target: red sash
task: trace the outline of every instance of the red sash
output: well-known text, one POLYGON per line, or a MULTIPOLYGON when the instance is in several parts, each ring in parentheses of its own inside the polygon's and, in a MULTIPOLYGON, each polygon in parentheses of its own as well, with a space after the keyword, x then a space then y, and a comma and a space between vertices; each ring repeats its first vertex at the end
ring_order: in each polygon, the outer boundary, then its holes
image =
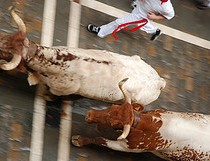
POLYGON ((118 38, 115 34, 117 33, 115 32, 118 32, 123 29, 126 30, 128 30, 127 27, 128 25, 135 24, 140 24, 140 23, 142 24, 131 29, 128 31, 134 32, 141 28, 142 27, 147 24, 148 20, 146 19, 141 19, 141 20, 130 22, 119 25, 112 33, 113 36, 115 40, 118 40, 118 38))
POLYGON ((166 2, 169 0, 161 0, 161 5, 166 2))

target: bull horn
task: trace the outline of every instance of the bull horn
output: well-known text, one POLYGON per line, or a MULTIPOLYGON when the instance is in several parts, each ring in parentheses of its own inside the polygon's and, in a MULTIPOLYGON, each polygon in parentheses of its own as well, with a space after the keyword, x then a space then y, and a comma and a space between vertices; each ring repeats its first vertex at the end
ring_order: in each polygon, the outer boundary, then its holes
POLYGON ((127 137, 130 131, 131 125, 127 124, 125 126, 124 124, 123 133, 117 138, 118 140, 125 139, 127 137))
POLYGON ((11 70, 15 68, 20 64, 22 57, 20 55, 16 54, 15 53, 11 61, 9 62, 3 61, 3 63, 0 62, 0 68, 4 70, 11 70))
MULTIPOLYGON (((126 79, 121 80, 118 85, 119 85, 119 87, 122 92, 124 96, 125 102, 129 103, 130 105, 131 103, 131 98, 128 92, 128 91, 123 88, 124 83, 128 80, 128 78, 124 78, 126 79)), ((123 139, 125 139, 128 135, 130 131, 131 125, 129 124, 125 124, 123 128, 123 132, 122 133, 118 138, 118 140, 123 139)))
POLYGON ((121 80, 118 85, 124 96, 125 100, 125 102, 129 102, 127 103, 131 104, 131 98, 128 92, 128 91, 123 88, 124 83, 128 80, 128 78, 124 78, 126 79, 121 80))
POLYGON ((19 29, 19 31, 20 31, 24 33, 26 33, 26 27, 22 19, 15 13, 13 5, 12 7, 11 5, 8 9, 10 13, 10 14, 14 20, 17 25, 19 29))
MULTIPOLYGON (((0 64, 0 69, 7 70, 11 70, 17 67, 20 63, 22 58, 21 55, 15 54, 14 52, 12 60, 9 62, 5 61, 1 61, 0 64)), ((19 29, 19 31, 20 31, 25 34, 26 32, 26 27, 24 23, 20 17, 15 13, 13 5, 12 7, 11 5, 8 9, 10 13, 10 14, 14 20, 17 25, 19 29)))

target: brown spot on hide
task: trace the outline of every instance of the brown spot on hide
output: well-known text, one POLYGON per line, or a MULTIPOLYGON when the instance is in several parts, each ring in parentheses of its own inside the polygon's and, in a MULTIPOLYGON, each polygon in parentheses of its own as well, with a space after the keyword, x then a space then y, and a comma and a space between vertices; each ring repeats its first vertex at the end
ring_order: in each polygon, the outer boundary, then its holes
POLYGON ((107 61, 99 61, 92 58, 87 58, 82 60, 85 60, 83 61, 91 62, 102 63, 108 65, 111 63, 107 61))
POLYGON ((25 34, 20 31, 18 32, 14 33, 16 34, 8 35, 6 36, 1 38, 0 41, 2 42, 2 46, 0 46, 4 51, 6 51, 17 54, 21 55, 24 53, 22 53, 24 45, 24 41, 26 37, 25 34))
POLYGON ((62 54, 60 50, 58 49, 56 49, 57 55, 56 59, 59 60, 63 60, 64 62, 67 61, 71 61, 78 58, 77 56, 73 55, 70 53, 66 54, 62 54))
MULTIPOLYGON (((106 61, 95 60, 94 58, 86 58, 80 57, 76 55, 72 55, 74 54, 68 52, 68 50, 64 50, 60 49, 47 47, 36 45, 35 43, 31 42, 30 41, 30 45, 29 50, 27 54, 28 58, 27 56, 26 62, 28 63, 34 59, 32 58, 35 58, 39 60, 41 64, 42 63, 46 64, 48 63, 59 66, 63 66, 65 63, 66 62, 75 60, 79 60, 80 59, 81 61, 92 62, 104 64, 108 65, 112 62, 106 61), (45 55, 45 51, 48 50, 52 56, 49 58, 47 59, 45 55)), ((49 57, 49 55, 47 56, 49 57)))
POLYGON ((73 0, 73 2, 80 3, 80 0, 73 0))
POLYGON ((210 154, 209 156, 208 152, 204 153, 199 151, 197 151, 186 146, 184 148, 180 150, 176 150, 175 152, 175 150, 170 153, 167 153, 161 152, 161 156, 162 155, 167 158, 171 160, 178 160, 182 161, 183 159, 183 161, 188 160, 197 161, 201 161, 206 160, 203 158, 209 157, 210 159, 210 154))
POLYGON ((139 115, 136 117, 139 117, 139 122, 134 126, 136 127, 132 127, 130 132, 127 138, 128 140, 128 142, 129 148, 133 149, 137 148, 141 149, 145 149, 145 151, 150 151, 165 147, 166 145, 165 141, 163 139, 158 131, 162 125, 164 123, 160 120, 162 119, 158 119, 154 120, 153 117, 160 118, 160 114, 164 112, 163 110, 154 110, 156 111, 140 112, 139 111, 139 115))
POLYGON ((47 74, 42 72, 42 73, 39 74, 43 76, 45 77, 49 77, 48 76, 47 74))

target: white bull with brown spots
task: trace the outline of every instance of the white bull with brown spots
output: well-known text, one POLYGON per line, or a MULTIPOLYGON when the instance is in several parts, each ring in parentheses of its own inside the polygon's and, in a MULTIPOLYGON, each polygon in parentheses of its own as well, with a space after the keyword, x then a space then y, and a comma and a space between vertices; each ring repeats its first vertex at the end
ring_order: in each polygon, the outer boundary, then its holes
POLYGON ((11 70, 24 65, 29 74, 28 80, 30 85, 34 85, 40 82, 42 82, 48 86, 51 93, 59 96, 64 95, 77 94, 85 97, 110 102, 123 102, 123 96, 118 87, 118 82, 125 78, 129 78, 125 85, 126 90, 128 91, 131 97, 132 103, 137 103, 142 105, 146 105, 156 100, 159 96, 166 83, 151 66, 146 63, 138 56, 126 56, 103 50, 98 50, 74 48, 69 49, 62 47, 45 47, 28 40, 26 36, 26 29, 25 25, 18 15, 10 8, 10 13, 17 24, 20 31, 12 35, 4 36, 0 37, 0 69, 7 70, 11 70), (7 62, 9 55, 11 56, 11 60, 7 62))
POLYGON ((206 115, 197 113, 173 112, 174 111, 159 110, 143 111, 143 109, 139 111, 133 111, 134 108, 127 96, 126 101, 123 105, 113 105, 107 109, 101 110, 90 110, 87 112, 86 119, 89 123, 95 123, 101 126, 106 127, 111 127, 115 129, 125 129, 125 126, 130 127, 127 131, 123 130, 122 134, 116 140, 112 140, 102 137, 98 137, 92 138, 78 135, 72 136, 72 143, 76 146, 81 147, 89 144, 93 144, 107 147, 114 150, 126 152, 140 153, 143 152, 151 152, 160 157, 167 160, 174 161, 210 161, 210 115, 206 115))

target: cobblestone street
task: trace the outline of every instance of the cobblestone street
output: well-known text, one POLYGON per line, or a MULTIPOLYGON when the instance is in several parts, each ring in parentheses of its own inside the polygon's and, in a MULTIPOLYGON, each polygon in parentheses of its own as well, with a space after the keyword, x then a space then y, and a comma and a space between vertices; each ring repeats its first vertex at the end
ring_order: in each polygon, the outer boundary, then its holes
MULTIPOLYGON (((75 46, 86 49, 100 49, 112 51, 124 55, 138 55, 146 62, 156 69, 161 77, 168 83, 158 99, 146 107, 147 110, 152 109, 164 109, 176 111, 195 112, 210 114, 210 109, 208 106, 210 103, 210 75, 208 71, 210 68, 210 9, 204 10, 197 9, 193 0, 172 0, 175 9, 176 15, 171 21, 161 21, 156 23, 163 29, 163 34, 155 41, 150 41, 150 37, 142 31, 138 31, 134 33, 124 31, 117 33, 119 40, 115 41, 111 35, 103 39, 87 31, 86 25, 90 23, 97 24, 104 24, 113 20, 118 16, 131 11, 130 0, 56 0, 0 0, 0 32, 5 33, 12 33, 18 31, 8 12, 8 7, 12 5, 16 7, 18 13, 26 24, 28 38, 37 43, 43 43, 44 39, 43 29, 44 19, 44 9, 55 6, 54 10, 49 10, 55 13, 55 20, 47 19, 52 22, 52 35, 48 35, 51 29, 50 25, 46 25, 46 37, 51 38, 52 42, 50 46, 75 46)), ((0 69, 0 161, 34 161, 30 159, 31 148, 32 130, 35 125, 33 121, 34 111, 34 104, 37 90, 37 86, 29 86, 27 79, 27 75, 14 70, 8 72, 0 69)), ((62 99, 60 96, 55 102, 47 102, 45 109, 46 113, 43 117, 44 121, 44 132, 42 161, 67 161, 58 158, 62 157, 59 153, 59 139, 60 133, 59 129, 62 118, 62 99)), ((92 146, 81 148, 74 147, 69 141, 67 145, 69 148, 69 161, 163 161, 151 153, 123 153, 104 148, 92 146)), ((101 109, 110 104, 85 98, 80 98, 73 102, 73 108, 70 117, 70 136, 80 134, 91 136, 105 136, 112 137, 112 133, 107 131, 99 133, 96 126, 86 123, 85 118, 86 111, 91 108, 101 109)), ((39 143, 41 140, 35 140, 39 143)))

